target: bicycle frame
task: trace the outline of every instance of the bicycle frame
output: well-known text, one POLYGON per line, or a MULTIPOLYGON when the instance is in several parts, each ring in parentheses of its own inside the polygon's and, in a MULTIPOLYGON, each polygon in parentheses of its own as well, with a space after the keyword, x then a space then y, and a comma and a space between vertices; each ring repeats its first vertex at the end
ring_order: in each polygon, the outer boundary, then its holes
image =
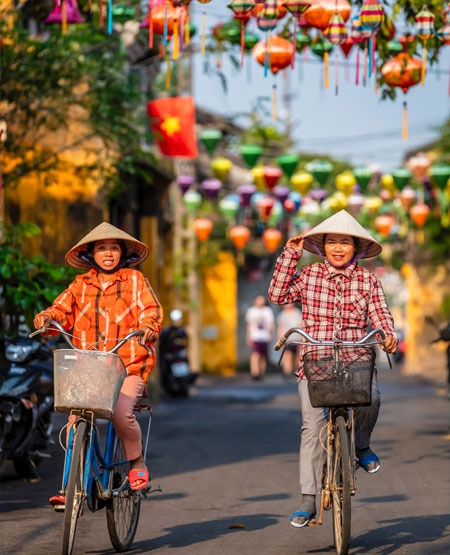
MULTIPOLYGON (((91 418, 86 418, 85 415, 79 416, 85 420, 88 425, 87 435, 89 438, 85 455, 85 460, 83 481, 82 488, 84 496, 88 498, 88 505, 91 500, 89 498, 88 485, 89 478, 93 476, 96 482, 98 489, 99 497, 105 500, 109 499, 113 496, 112 481, 112 470, 117 466, 124 464, 127 460, 112 462, 116 433, 112 423, 108 422, 105 446, 103 454, 100 445, 97 427, 91 413, 91 418)), ((72 456, 72 449, 76 425, 76 421, 70 428, 69 435, 64 463, 63 480, 62 489, 65 490, 67 486, 72 456)))

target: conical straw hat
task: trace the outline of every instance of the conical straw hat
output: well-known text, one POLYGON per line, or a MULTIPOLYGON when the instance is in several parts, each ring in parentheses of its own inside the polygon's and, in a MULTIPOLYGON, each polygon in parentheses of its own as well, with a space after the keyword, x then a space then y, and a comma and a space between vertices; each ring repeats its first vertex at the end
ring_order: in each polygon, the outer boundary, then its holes
POLYGON ((357 253, 360 258, 370 258, 378 255, 382 251, 382 247, 346 210, 342 210, 328 218, 304 234, 304 249, 315 254, 319 251, 322 256, 325 256, 324 245, 325 234, 336 234, 347 235, 358 238, 358 246, 357 253))
POLYGON ((89 243, 101 240, 112 239, 123 240, 127 249, 127 254, 135 253, 140 258, 129 265, 134 267, 147 258, 149 251, 149 247, 125 232, 106 222, 103 222, 93 229, 84 237, 71 249, 67 253, 65 259, 68 264, 78 269, 89 270, 93 266, 88 262, 79 257, 79 253, 86 250, 89 243))

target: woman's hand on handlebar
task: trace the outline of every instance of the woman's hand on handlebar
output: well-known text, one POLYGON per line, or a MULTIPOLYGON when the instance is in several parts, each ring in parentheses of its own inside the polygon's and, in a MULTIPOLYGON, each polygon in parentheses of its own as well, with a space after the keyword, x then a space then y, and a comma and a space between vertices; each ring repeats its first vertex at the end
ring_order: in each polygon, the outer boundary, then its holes
POLYGON ((140 332, 141 330, 142 334, 139 340, 140 343, 143 344, 151 342, 155 342, 158 338, 160 334, 157 333, 148 326, 144 325, 140 327, 140 332))
POLYGON ((47 328, 50 322, 51 318, 49 314, 45 312, 41 312, 34 317, 33 323, 36 329, 38 329, 47 328))
POLYGON ((390 335, 386 334, 382 348, 388 353, 394 353, 397 349, 398 344, 398 340, 394 335, 390 335))

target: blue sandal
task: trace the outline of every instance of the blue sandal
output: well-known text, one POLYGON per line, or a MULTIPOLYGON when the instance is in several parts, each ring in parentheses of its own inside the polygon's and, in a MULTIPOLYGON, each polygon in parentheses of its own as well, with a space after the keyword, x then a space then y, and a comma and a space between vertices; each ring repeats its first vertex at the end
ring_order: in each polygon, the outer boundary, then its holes
POLYGON ((376 454, 372 452, 364 456, 358 458, 359 465, 367 472, 370 473, 377 473, 380 468, 380 461, 376 454))
POLYGON ((291 526, 298 528, 300 528, 306 526, 315 515, 315 513, 311 511, 297 511, 291 514, 290 521, 291 526), (302 518, 305 522, 297 522, 293 519, 298 519, 302 518))

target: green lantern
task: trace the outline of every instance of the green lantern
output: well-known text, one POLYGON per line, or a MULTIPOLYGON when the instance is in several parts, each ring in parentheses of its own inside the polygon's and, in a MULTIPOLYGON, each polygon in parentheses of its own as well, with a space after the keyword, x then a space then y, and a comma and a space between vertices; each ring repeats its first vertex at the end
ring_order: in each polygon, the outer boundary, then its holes
POLYGON ((309 163, 306 166, 307 171, 311 173, 318 184, 322 187, 325 185, 333 169, 332 165, 329 161, 325 160, 314 160, 309 163))
POLYGON ((321 36, 317 35, 317 37, 311 42, 310 47, 311 51, 316 55, 324 59, 325 53, 331 53, 334 47, 333 44, 321 36))
POLYGON ((299 157, 297 154, 286 154, 277 158, 277 164, 282 170, 285 176, 290 179, 295 172, 297 168, 299 157))
POLYGON ((246 52, 247 52, 251 51, 254 46, 260 41, 260 37, 254 33, 250 32, 251 31, 246 31, 244 35, 244 47, 246 52))
POLYGON ((450 165, 443 163, 439 163, 437 164, 433 164, 428 170, 428 174, 430 178, 432 184, 442 190, 444 190, 446 186, 447 182, 450 177, 450 165))
POLYGON ((368 185, 373 175, 373 170, 369 167, 366 166, 354 168, 353 173, 355 177, 358 184, 363 192, 367 191, 368 185))
POLYGON ((195 214, 201 205, 202 201, 202 197, 200 193, 196 191, 192 190, 192 191, 188 190, 183 197, 183 201, 189 213, 195 214))
POLYGON ((259 159, 263 152, 263 148, 261 146, 254 144, 244 144, 240 146, 240 153, 247 165, 250 169, 254 167, 259 159))
POLYGON ((394 182, 398 190, 402 192, 402 189, 408 185, 411 179, 412 175, 411 171, 408 168, 400 167, 395 169, 391 172, 394 182))
POLYGON ((201 132, 199 137, 201 142, 203 143, 207 150, 210 157, 214 152, 218 144, 222 138, 222 131, 215 129, 206 129, 201 132))
POLYGON ((222 216, 227 223, 230 223, 234 221, 239 210, 239 202, 234 197, 229 196, 222 199, 219 204, 219 209, 222 216))

